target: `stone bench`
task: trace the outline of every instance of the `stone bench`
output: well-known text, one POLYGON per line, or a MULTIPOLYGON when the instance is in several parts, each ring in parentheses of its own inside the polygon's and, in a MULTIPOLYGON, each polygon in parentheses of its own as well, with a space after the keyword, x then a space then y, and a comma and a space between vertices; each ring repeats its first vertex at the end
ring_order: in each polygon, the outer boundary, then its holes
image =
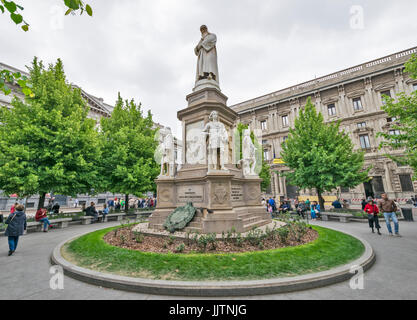
MULTIPOLYGON (((51 225, 56 226, 60 229, 67 228, 72 220, 72 218, 63 218, 61 219, 57 219, 49 220, 51 225)), ((35 221, 33 222, 28 222, 27 225, 27 230, 29 230, 42 231, 44 223, 39 221, 40 222, 35 221)))
MULTIPOLYGON (((117 218, 114 220, 118 221, 122 221, 123 219, 126 215, 125 213, 114 213, 112 214, 107 214, 105 217, 104 222, 107 222, 109 218, 117 218)), ((83 225, 85 225, 92 224, 94 216, 83 216, 79 218, 81 220, 83 225)), ((102 220, 103 219, 103 215, 98 215, 98 221, 102 220)))
POLYGON ((338 218, 340 222, 346 223, 355 217, 351 214, 345 213, 335 213, 325 212, 321 212, 320 214, 323 221, 329 221, 329 218, 333 217, 334 218, 338 218))

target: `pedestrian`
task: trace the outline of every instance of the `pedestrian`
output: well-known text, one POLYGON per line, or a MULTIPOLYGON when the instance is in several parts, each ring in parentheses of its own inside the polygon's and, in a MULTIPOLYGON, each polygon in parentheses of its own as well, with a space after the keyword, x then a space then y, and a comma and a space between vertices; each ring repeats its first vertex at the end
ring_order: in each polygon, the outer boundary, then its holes
POLYGON ((311 206, 311 216, 312 220, 317 220, 317 218, 320 214, 320 206, 317 201, 314 201, 312 205, 311 206))
POLYGON ((15 208, 14 213, 10 214, 6 221, 7 228, 4 235, 8 237, 9 251, 8 256, 11 256, 16 250, 20 236, 23 235, 27 227, 26 216, 24 212, 24 205, 18 204, 15 208))
POLYGON ((106 217, 109 213, 109 209, 105 203, 104 206, 102 213, 103 215, 102 222, 105 222, 106 221, 106 217))
POLYGON ((374 203, 373 199, 368 199, 368 202, 364 209, 368 216, 369 226, 372 230, 372 233, 375 233, 374 228, 374 224, 377 231, 378 235, 381 235, 380 230, 379 220, 378 213, 379 215, 379 210, 377 206, 374 203))
POLYGON ((368 204, 366 200, 364 199, 363 198, 361 203, 362 207, 362 211, 364 211, 367 204, 368 204))
POLYGON ((413 199, 413 196, 411 199, 413 203, 414 207, 417 207, 417 195, 415 195, 413 199))
POLYGON ((378 207, 380 211, 384 214, 384 216, 389 234, 390 236, 394 236, 393 235, 390 218, 394 222, 395 230, 395 234, 397 237, 401 237, 400 233, 399 235, 399 224, 398 219, 396 215, 396 212, 398 209, 394 201, 389 199, 387 194, 383 193, 382 196, 382 200, 379 202, 378 207))
POLYGON ((16 202, 11 206, 10 211, 10 213, 14 213, 16 210, 16 206, 20 203, 16 202))
POLYGON ((95 203, 93 202, 91 202, 90 206, 86 208, 86 216, 92 216, 94 218, 93 221, 94 222, 98 221, 98 213, 95 207, 95 203))
POLYGON ((277 209, 276 206, 275 198, 273 198, 271 197, 269 201, 270 206, 271 205, 273 212, 276 212, 277 209))
POLYGON ((53 210, 53 214, 59 214, 59 212, 60 206, 58 202, 57 202, 53 205, 52 210, 53 210))
POLYGON ((74 201, 74 207, 77 208, 79 203, 79 201, 77 197, 74 201))
POLYGON ((338 199, 336 199, 332 204, 332 205, 334 208, 335 209, 342 209, 342 205, 338 199))
POLYGON ((47 232, 49 227, 51 226, 49 219, 47 217, 47 211, 45 207, 38 209, 35 216, 35 220, 38 222, 42 222, 43 224, 43 232, 47 232))

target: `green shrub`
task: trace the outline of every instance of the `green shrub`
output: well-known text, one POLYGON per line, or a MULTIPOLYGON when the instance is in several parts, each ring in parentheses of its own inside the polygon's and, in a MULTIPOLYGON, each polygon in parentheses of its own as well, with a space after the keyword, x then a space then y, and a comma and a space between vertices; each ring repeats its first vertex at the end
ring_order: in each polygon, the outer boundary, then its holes
POLYGON ((176 253, 180 253, 184 252, 185 248, 185 244, 183 243, 181 243, 175 250, 176 253))

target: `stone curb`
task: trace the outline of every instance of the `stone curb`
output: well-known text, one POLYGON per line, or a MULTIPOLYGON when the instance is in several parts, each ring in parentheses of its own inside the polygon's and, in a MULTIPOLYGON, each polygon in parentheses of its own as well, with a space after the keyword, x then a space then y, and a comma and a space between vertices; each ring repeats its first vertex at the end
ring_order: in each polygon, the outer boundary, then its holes
POLYGON ((210 282, 153 280, 127 277, 99 272, 76 266, 63 258, 61 254, 61 249, 66 243, 91 232, 87 232, 81 235, 76 236, 59 244, 53 251, 51 258, 52 264, 63 266, 64 274, 72 278, 94 285, 120 290, 142 293, 158 295, 205 297, 221 297, 265 295, 298 291, 322 287, 345 281, 353 277, 353 275, 350 271, 351 267, 356 266, 362 267, 364 271, 368 270, 374 263, 376 259, 375 253, 368 242, 350 233, 334 228, 328 228, 345 233, 354 237, 362 242, 365 247, 365 252, 360 258, 348 264, 329 270, 317 273, 293 277, 262 280, 210 282))

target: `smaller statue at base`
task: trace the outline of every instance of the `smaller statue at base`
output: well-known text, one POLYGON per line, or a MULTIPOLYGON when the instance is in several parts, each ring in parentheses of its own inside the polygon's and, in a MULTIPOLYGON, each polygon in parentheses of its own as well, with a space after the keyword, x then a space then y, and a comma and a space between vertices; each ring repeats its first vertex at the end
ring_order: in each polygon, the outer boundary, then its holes
POLYGON ((207 123, 203 131, 208 137, 208 172, 218 170, 228 171, 225 166, 228 158, 228 142, 229 136, 224 124, 218 121, 218 111, 213 111, 210 115, 209 120, 212 120, 208 123, 207 123), (218 166, 218 157, 220 163, 218 166))

